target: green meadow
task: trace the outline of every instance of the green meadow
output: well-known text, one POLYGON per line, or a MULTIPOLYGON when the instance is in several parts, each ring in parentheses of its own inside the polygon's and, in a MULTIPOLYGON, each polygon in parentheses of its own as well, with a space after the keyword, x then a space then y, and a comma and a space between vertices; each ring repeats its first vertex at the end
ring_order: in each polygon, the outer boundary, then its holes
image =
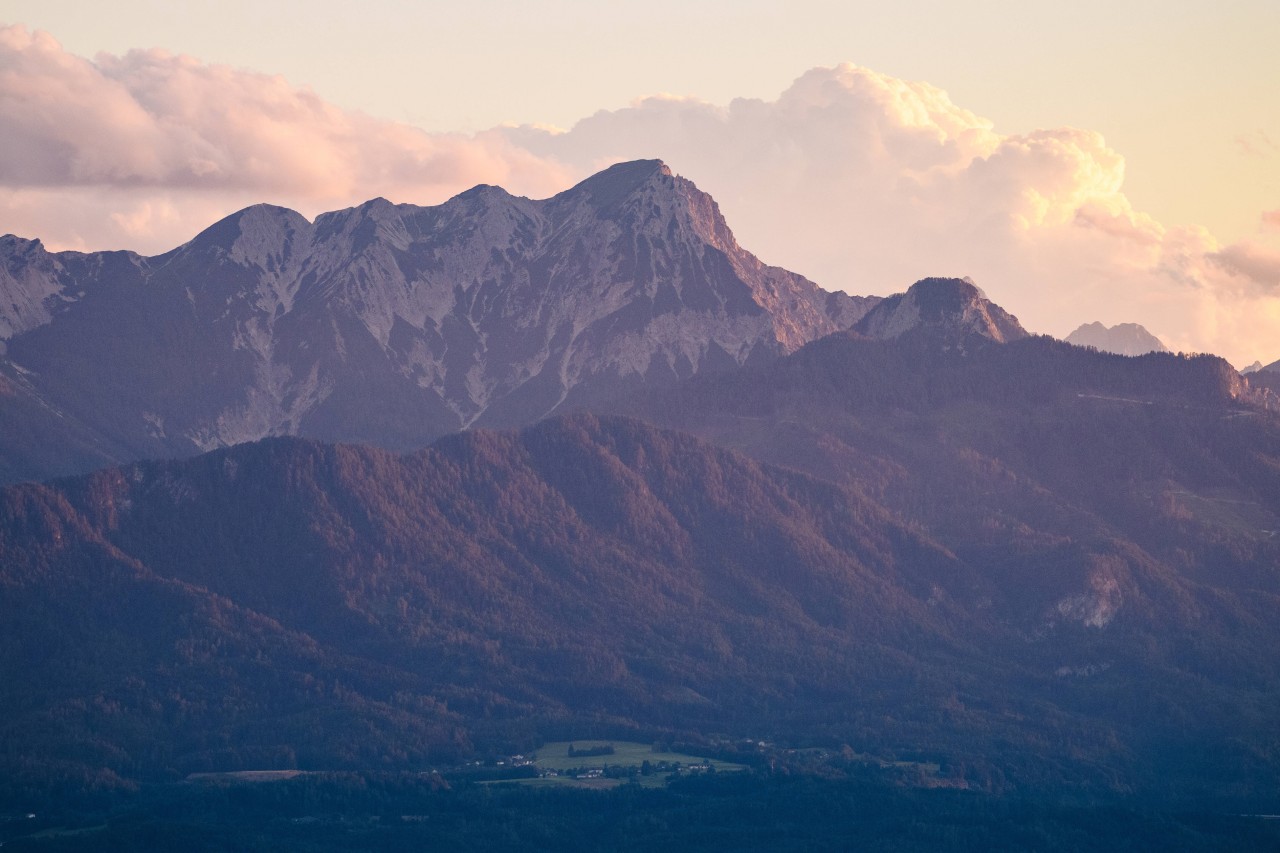
POLYGON ((710 765, 718 772, 731 772, 744 769, 742 765, 680 752, 656 751, 652 744, 610 740, 584 740, 546 743, 531 756, 540 770, 551 770, 562 771, 580 768, 602 768, 606 767, 641 768, 646 760, 655 768, 660 764, 673 765, 678 764, 683 768, 693 765, 710 765), (578 751, 590 751, 600 747, 613 746, 613 754, 589 756, 568 755, 571 744, 578 751))

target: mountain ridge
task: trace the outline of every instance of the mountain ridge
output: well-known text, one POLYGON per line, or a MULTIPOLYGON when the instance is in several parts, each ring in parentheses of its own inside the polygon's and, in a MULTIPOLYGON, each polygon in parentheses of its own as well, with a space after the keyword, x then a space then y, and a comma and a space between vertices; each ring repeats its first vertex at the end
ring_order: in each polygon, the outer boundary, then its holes
MULTIPOLYGON (((169 252, 148 259, 129 253, 50 253, 37 242, 9 239, 1 264, 0 330, 8 329, 0 371, 25 376, 28 391, 48 415, 37 428, 56 438, 70 427, 96 434, 101 464, 139 457, 180 455, 274 434, 297 434, 408 449, 467 426, 515 426, 604 395, 784 354, 823 334, 849 327, 877 300, 824 291, 803 277, 765 264, 738 245, 714 200, 657 160, 614 166, 549 199, 533 201, 482 184, 432 208, 374 200, 309 221, 294 211, 264 203, 231 214, 169 252)), ((0 468, 11 469, 5 480, 75 471, 24 461, 24 449, 0 447, 0 468)))

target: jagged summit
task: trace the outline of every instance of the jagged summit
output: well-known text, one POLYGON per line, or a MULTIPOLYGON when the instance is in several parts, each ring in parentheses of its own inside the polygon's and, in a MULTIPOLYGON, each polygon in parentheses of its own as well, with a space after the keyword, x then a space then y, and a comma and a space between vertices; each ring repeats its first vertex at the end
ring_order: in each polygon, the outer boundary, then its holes
POLYGON ((49 252, 39 239, 28 239, 9 234, 0 238, 0 343, 14 336, 39 327, 49 322, 52 318, 65 286, 63 265, 54 254, 49 252))
POLYGON ((12 253, 33 250, 43 250, 44 246, 41 240, 37 238, 33 239, 25 238, 9 233, 0 236, 0 251, 4 252, 7 258, 12 253))
POLYGON ((1102 351, 1122 355, 1135 356, 1153 352, 1168 352, 1167 348, 1160 339, 1153 335, 1141 325, 1136 323, 1121 323, 1109 328, 1100 322, 1092 322, 1080 326, 1064 339, 1068 342, 1080 346, 1090 346, 1102 351))
POLYGON ((473 187, 458 194, 444 204, 452 204, 477 201, 491 201, 504 202, 510 200, 524 199, 524 197, 516 196, 500 186, 489 184, 478 184, 473 187))
POLYGON ((130 451, 105 456, 101 462, 184 453, 281 434, 370 443, 397 449, 415 448, 442 434, 474 426, 516 426, 604 396, 789 353, 818 337, 847 328, 877 301, 824 291, 802 276, 765 264, 737 244, 714 199, 655 159, 618 164, 549 199, 531 200, 482 184, 434 207, 395 203, 379 198, 309 220, 292 210, 261 204, 228 216, 166 255, 148 258, 38 252, 39 264, 24 260, 17 242, 0 256, 0 340, 9 340, 8 362, 29 373, 48 412, 66 413, 130 451))
POLYGON ((597 207, 606 208, 616 204, 656 177, 673 177, 673 173, 661 160, 653 159, 618 163, 586 179, 562 193, 558 197, 569 197, 586 194, 597 207))
MULTIPOLYGON (((250 206, 230 214, 202 231, 186 243, 162 255, 144 260, 148 267, 158 269, 171 266, 176 270, 199 270, 211 263, 229 263, 261 271, 277 272, 287 265, 290 257, 304 252, 314 228, 311 222, 300 213, 289 208, 264 203, 250 206)), ((196 289, 204 290, 203 275, 198 275, 188 283, 196 289)))
POLYGON ((951 335, 978 335, 997 342, 1005 342, 1029 336, 1015 317, 988 299, 980 288, 968 279, 932 277, 920 280, 905 292, 886 298, 865 315, 854 328, 857 332, 871 338, 894 339, 913 329, 925 328, 951 335))

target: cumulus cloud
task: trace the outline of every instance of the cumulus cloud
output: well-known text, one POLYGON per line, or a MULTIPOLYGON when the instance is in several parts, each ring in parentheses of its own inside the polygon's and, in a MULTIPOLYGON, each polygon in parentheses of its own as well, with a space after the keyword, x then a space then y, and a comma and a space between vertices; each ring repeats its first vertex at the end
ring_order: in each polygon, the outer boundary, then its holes
MULTIPOLYGON (((725 106, 673 95, 645 97, 622 109, 600 111, 564 131, 540 126, 501 127, 476 135, 435 134, 347 111, 283 80, 152 50, 86 60, 67 53, 48 35, 15 27, 0 32, 0 230, 41 237, 53 246, 164 251, 236 208, 262 201, 288 205, 309 215, 383 195, 398 201, 436 203, 479 182, 500 184, 514 192, 543 198, 618 160, 659 157, 717 198, 740 242, 767 261, 799 271, 829 288, 859 293, 892 293, 927 275, 970 275, 1033 330, 1062 335, 1084 321, 1142 322, 1175 350, 1214 351, 1239 363, 1280 358, 1280 210, 1264 214, 1256 238, 1225 246, 1201 227, 1165 225, 1134 209, 1123 191, 1125 160, 1096 132, 1068 127, 1005 135, 928 83, 905 81, 852 65, 810 70, 774 100, 738 99, 725 106)), ((1248 137, 1255 149, 1270 140, 1248 137)))
POLYGON ((583 173, 617 159, 659 156, 716 197, 740 241, 766 260, 800 271, 826 286, 861 293, 891 293, 926 275, 970 275, 1033 330, 1062 335, 1084 321, 1142 322, 1175 349, 1219 352, 1242 363, 1279 356, 1274 251, 1264 239, 1223 247, 1204 228, 1167 226, 1134 209, 1123 191, 1125 161, 1097 132, 1072 128, 1041 129, 1027 134, 1000 134, 991 122, 953 103, 944 91, 926 83, 908 82, 852 65, 809 70, 774 101, 738 99, 726 107, 688 98, 647 97, 622 110, 599 112, 565 132, 516 127, 506 132, 513 142, 583 173))
POLYGON ((67 53, 51 35, 15 26, 0 29, 0 163, 0 228, 27 221, 54 225, 40 234, 53 244, 72 245, 122 240, 133 248, 160 250, 190 236, 194 217, 268 199, 312 213, 382 195, 405 201, 440 201, 479 182, 501 183, 515 191, 542 194, 561 189, 570 180, 560 166, 543 161, 495 133, 473 135, 435 134, 341 109, 281 78, 196 61, 159 50, 133 51, 121 57, 101 55, 92 61, 67 53))

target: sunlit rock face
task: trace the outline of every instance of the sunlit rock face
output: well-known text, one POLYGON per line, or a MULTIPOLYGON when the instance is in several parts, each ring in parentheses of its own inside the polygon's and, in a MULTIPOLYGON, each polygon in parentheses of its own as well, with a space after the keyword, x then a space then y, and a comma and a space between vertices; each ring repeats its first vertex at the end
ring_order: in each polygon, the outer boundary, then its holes
POLYGON ((886 298, 869 311, 856 325, 856 330, 867 337, 883 340, 894 339, 913 329, 925 329, 950 337, 966 337, 975 335, 1002 343, 1027 337, 1028 333, 1014 316, 987 299, 983 291, 968 279, 944 278, 927 278, 917 282, 904 293, 886 298))
POLYGON ((1066 342, 1081 346, 1091 346, 1101 351, 1130 356, 1135 356, 1153 352, 1168 352, 1167 348, 1160 339, 1153 335, 1139 323, 1123 323, 1108 327, 1098 321, 1082 325, 1065 338, 1066 342))
MULTIPOLYGON (((395 205, 381 198, 309 221, 294 211, 262 204, 233 214, 167 254, 148 258, 129 253, 48 253, 39 242, 5 238, 0 268, 0 332, 7 341, 6 377, 35 403, 28 406, 53 434, 72 428, 94 435, 102 461, 186 453, 282 433, 372 443, 396 449, 416 447, 444 433, 476 425, 515 426, 600 397, 785 354, 822 335, 852 326, 877 300, 826 292, 800 275, 766 265, 738 245, 713 199, 653 159, 619 164, 550 199, 532 200, 480 185, 436 207, 395 205)), ((8 478, 58 472, 38 468, 8 478)))

